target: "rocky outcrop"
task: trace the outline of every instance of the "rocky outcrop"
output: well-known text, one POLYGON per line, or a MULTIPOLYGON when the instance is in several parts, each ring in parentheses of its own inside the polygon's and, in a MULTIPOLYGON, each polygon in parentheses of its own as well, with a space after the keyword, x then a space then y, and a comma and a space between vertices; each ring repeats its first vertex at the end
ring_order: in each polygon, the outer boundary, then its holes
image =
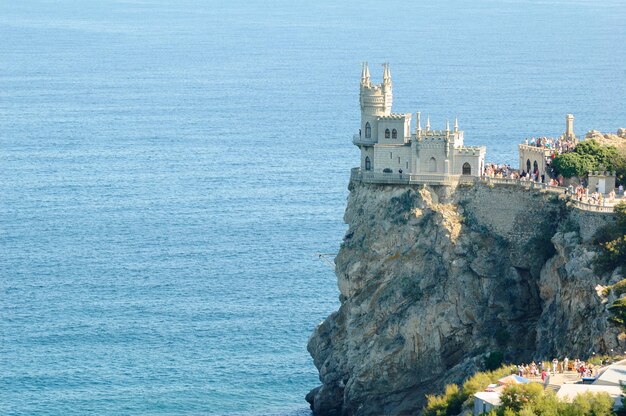
POLYGON ((436 392, 446 383, 461 381, 483 366, 485 354, 498 350, 511 360, 526 361, 534 357, 581 356, 618 347, 617 331, 606 322, 606 305, 596 291, 596 286, 618 280, 621 276, 597 276, 590 267, 595 254, 588 244, 595 230, 611 222, 611 214, 587 213, 569 208, 563 199, 555 195, 504 186, 429 187, 372 185, 352 182, 345 217, 349 227, 336 260, 336 271, 342 306, 315 330, 308 345, 323 384, 306 395, 316 415, 347 415, 416 414, 424 404, 426 394, 436 392))
POLYGON ((626 149, 626 128, 619 128, 615 134, 609 133, 603 133, 599 131, 595 130, 591 130, 585 135, 585 139, 592 139, 597 141, 601 144, 606 146, 611 145, 616 147, 619 149, 626 149))

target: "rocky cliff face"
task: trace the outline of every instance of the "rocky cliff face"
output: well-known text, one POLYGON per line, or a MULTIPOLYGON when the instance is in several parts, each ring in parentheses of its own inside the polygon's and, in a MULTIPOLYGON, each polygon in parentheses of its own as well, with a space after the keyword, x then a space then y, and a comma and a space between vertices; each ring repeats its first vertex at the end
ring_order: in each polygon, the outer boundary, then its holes
POLYGON ((311 336, 308 346, 323 383, 306 395, 316 415, 348 415, 417 414, 424 404, 424 395, 438 391, 445 383, 461 381, 482 367, 486 353, 497 350, 504 351, 506 357, 518 361, 567 355, 574 357, 618 347, 617 331, 607 323, 606 305, 596 291, 596 285, 618 281, 622 276, 596 276, 590 266, 595 254, 587 244, 596 230, 612 221, 611 214, 589 213, 570 209, 559 196, 503 186, 431 187, 369 185, 352 182, 345 217, 349 229, 336 259, 336 271, 342 306, 321 324, 311 336))

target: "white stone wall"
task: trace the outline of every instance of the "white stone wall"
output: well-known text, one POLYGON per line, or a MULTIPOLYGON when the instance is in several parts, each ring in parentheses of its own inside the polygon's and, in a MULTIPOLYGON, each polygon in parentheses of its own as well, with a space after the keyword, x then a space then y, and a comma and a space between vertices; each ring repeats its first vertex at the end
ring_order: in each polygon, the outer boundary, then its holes
POLYGON ((366 172, 366 157, 369 157, 371 165, 371 171, 375 170, 374 146, 360 146, 361 150, 361 168, 362 172, 366 172))
POLYGON ((405 142, 405 129, 406 123, 404 118, 398 119, 387 119, 385 118, 378 121, 378 143, 385 144, 400 144, 405 142), (392 136, 393 129, 396 129, 397 133, 397 138, 393 140, 392 136), (389 129, 390 134, 388 139, 385 138, 385 129, 389 129))
POLYGON ((424 139, 419 145, 419 162, 417 166, 418 170, 416 173, 421 174, 443 174, 445 166, 445 143, 443 140, 435 139, 436 140, 424 139), (436 169, 434 172, 432 168, 433 165, 432 158, 435 158, 436 169))
POLYGON ((410 173, 411 161, 411 147, 407 145, 390 145, 378 144, 374 146, 374 156, 375 172, 381 172, 386 168, 392 169, 394 173, 397 173, 400 168, 406 174, 410 173))
POLYGON ((465 163, 469 163, 471 167, 471 176, 480 176, 484 167, 485 152, 477 150, 475 152, 459 150, 460 149, 454 149, 453 164, 451 168, 452 170, 451 174, 462 174, 462 168, 465 163))
POLYGON ((546 158, 546 150, 532 146, 520 145, 518 146, 519 158, 519 166, 520 172, 523 170, 527 171, 527 161, 530 161, 531 171, 532 173, 534 170, 534 163, 537 162, 538 167, 540 175, 546 175, 547 165, 545 158, 546 158))

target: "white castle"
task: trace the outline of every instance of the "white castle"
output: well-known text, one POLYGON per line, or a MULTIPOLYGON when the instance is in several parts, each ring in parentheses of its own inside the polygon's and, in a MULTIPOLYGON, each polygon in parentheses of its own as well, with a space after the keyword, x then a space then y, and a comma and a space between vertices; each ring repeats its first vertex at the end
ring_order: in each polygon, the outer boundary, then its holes
POLYGON ((363 63, 360 88, 361 126, 358 134, 353 136, 353 142, 361 151, 360 172, 366 174, 370 173, 379 176, 402 176, 416 180, 441 179, 462 175, 480 176, 484 168, 486 148, 482 146, 463 146, 464 134, 459 130, 456 118, 452 131, 447 121, 445 130, 431 130, 429 117, 423 130, 421 126, 420 112, 416 113, 415 131, 411 135, 411 113, 392 113, 392 84, 389 64, 383 64, 383 83, 372 85, 368 64, 363 63))

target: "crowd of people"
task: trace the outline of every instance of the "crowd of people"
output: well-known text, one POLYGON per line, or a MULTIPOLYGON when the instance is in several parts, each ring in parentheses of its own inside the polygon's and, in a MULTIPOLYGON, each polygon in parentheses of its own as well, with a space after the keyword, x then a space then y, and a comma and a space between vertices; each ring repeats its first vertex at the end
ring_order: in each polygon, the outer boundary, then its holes
POLYGON ((505 178, 518 179, 519 177, 516 170, 512 169, 510 165, 506 164, 501 164, 487 163, 484 169, 484 175, 488 177, 497 178, 505 178))
MULTIPOLYGON (((531 181, 545 183, 550 186, 564 186, 563 178, 551 178, 539 173, 539 171, 532 172, 520 171, 514 169, 508 164, 487 163, 484 169, 483 177, 510 179, 524 181, 531 181)), ((576 200, 584 203, 602 206, 612 205, 619 199, 624 197, 624 188, 621 184, 617 191, 612 189, 606 194, 602 194, 597 188, 593 190, 581 185, 571 185, 567 188, 566 193, 576 200)))
POLYGON ((554 151, 555 154, 559 154, 569 152, 573 150, 576 144, 574 140, 563 138, 549 138, 547 137, 535 138, 534 137, 530 139, 526 138, 524 144, 537 147, 550 149, 554 151))
POLYGON ((579 185, 578 186, 570 185, 568 188, 568 193, 575 199, 584 203, 602 206, 609 205, 613 205, 618 197, 623 198, 624 193, 624 189, 622 185, 619 186, 617 194, 614 189, 613 189, 605 195, 601 193, 596 189, 594 192, 590 192, 589 188, 579 185))
POLYGON ((543 383, 550 374, 555 375, 558 373, 572 372, 576 372, 579 378, 597 376, 597 369, 591 364, 578 359, 571 361, 566 357, 561 361, 555 358, 550 362, 539 361, 539 365, 534 361, 529 364, 525 364, 523 363, 516 366, 515 371, 518 376, 530 379, 536 379, 540 378, 543 383))

